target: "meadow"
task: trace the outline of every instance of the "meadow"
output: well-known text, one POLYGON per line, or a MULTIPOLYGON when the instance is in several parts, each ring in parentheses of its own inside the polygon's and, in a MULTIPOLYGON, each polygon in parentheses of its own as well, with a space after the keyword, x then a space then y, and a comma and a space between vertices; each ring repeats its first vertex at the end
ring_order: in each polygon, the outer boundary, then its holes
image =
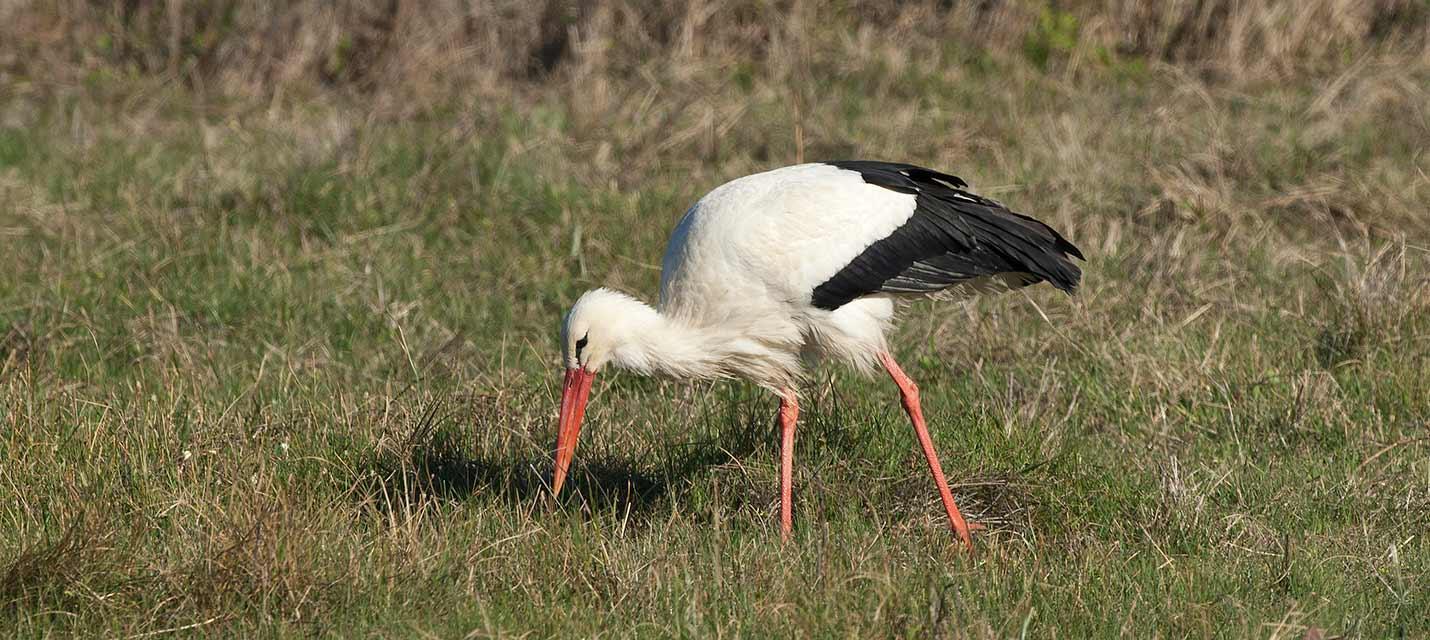
POLYGON ((1430 637, 1430 2, 1407 0, 816 3, 797 0, 551 2, 57 2, 0 5, 0 633, 8 637, 486 637, 1413 638, 1430 637), (850 158, 911 161, 965 177, 976 191, 1055 225, 1089 256, 1077 296, 1041 287, 963 302, 910 304, 895 338, 896 354, 920 385, 933 436, 963 512, 985 526, 969 555, 950 533, 892 384, 828 366, 806 384, 796 458, 794 539, 780 544, 774 397, 745 383, 687 384, 615 374, 599 378, 566 492, 556 501, 547 492, 560 382, 559 320, 582 290, 604 284, 653 300, 664 241, 686 206, 724 180, 797 161, 850 158))

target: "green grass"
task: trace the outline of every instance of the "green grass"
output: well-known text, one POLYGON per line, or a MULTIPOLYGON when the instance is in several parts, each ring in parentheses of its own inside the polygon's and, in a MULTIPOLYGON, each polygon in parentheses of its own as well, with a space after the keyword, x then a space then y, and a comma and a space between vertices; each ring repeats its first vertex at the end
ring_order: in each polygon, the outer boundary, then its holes
POLYGON ((353 96, 221 105, 163 81, 52 88, 6 98, 21 123, 0 125, 0 572, 0 630, 23 637, 176 633, 291 636, 1243 637, 1301 638, 1311 626, 1352 638, 1430 635, 1430 401, 1427 125, 1415 106, 1423 67, 1372 67, 1327 108, 1318 107, 1334 74, 1219 87, 1143 61, 1055 73, 1077 32, 1058 26, 1054 46, 1036 61, 958 49, 947 54, 967 66, 909 61, 894 83, 879 52, 861 63, 822 57, 790 90, 803 98, 798 143, 782 78, 757 64, 696 70, 697 78, 742 77, 727 95, 713 89, 716 115, 741 114, 718 136, 700 127, 701 106, 652 124, 616 107, 603 127, 569 86, 502 104, 456 100, 408 118, 367 117, 353 96), (965 514, 987 525, 969 556, 954 543, 891 384, 827 367, 809 383, 797 442, 795 538, 779 543, 774 399, 745 384, 685 385, 615 374, 600 378, 568 493, 555 502, 544 491, 556 416, 560 316, 583 289, 606 283, 652 297, 663 240, 687 204, 724 179, 789 161, 804 155, 885 157, 932 164, 967 176, 985 192, 1064 229, 1089 255, 1082 292, 1070 299, 1046 287, 962 304, 912 304, 897 335, 898 354, 921 387, 934 438, 965 514))

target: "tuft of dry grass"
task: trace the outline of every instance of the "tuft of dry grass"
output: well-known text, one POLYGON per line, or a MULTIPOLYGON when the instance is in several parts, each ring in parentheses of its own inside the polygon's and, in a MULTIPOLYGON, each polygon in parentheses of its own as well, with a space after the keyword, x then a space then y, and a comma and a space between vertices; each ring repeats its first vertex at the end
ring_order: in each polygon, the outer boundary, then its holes
POLYGON ((1322 310, 1324 325, 1318 339, 1318 356, 1326 367, 1338 366, 1359 358, 1368 343, 1396 344, 1419 339, 1418 320, 1430 312, 1430 278, 1416 273, 1407 257, 1408 246, 1402 241, 1364 249, 1342 257, 1339 264, 1328 268, 1339 272, 1322 274, 1319 280, 1329 307, 1322 310))

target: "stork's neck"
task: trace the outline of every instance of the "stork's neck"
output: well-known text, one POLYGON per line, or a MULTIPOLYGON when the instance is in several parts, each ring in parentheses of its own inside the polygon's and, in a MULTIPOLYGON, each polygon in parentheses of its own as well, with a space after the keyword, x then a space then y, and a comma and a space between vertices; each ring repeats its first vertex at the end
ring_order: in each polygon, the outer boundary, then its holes
POLYGON ((732 312, 712 319, 709 313, 691 314, 660 311, 628 295, 602 288, 583 293, 568 315, 562 333, 569 367, 581 357, 582 342, 587 341, 583 363, 598 372, 606 364, 640 373, 699 379, 742 377, 771 388, 787 388, 799 375, 803 338, 799 327, 767 314, 732 312))
POLYGON ((656 374, 680 378, 715 378, 729 375, 726 365, 732 356, 732 337, 726 332, 711 328, 699 326, 668 317, 645 303, 639 303, 639 309, 633 308, 626 317, 625 342, 613 353, 616 364, 642 374, 656 374))
POLYGON ((656 374, 681 379, 701 379, 743 377, 765 384, 788 380, 798 371, 798 345, 784 348, 770 342, 766 333, 747 323, 703 323, 663 313, 633 298, 622 296, 606 303, 620 306, 611 315, 606 325, 617 329, 619 336, 610 354, 610 364, 646 375, 656 374))

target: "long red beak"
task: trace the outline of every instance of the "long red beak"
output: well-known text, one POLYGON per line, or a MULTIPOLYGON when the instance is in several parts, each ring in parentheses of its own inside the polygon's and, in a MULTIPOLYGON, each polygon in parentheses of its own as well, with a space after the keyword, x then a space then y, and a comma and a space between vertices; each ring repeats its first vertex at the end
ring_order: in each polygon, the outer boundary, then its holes
POLYGON ((595 373, 588 371, 583 367, 567 369, 563 386, 552 491, 554 495, 559 495, 564 483, 575 449, 595 373))

